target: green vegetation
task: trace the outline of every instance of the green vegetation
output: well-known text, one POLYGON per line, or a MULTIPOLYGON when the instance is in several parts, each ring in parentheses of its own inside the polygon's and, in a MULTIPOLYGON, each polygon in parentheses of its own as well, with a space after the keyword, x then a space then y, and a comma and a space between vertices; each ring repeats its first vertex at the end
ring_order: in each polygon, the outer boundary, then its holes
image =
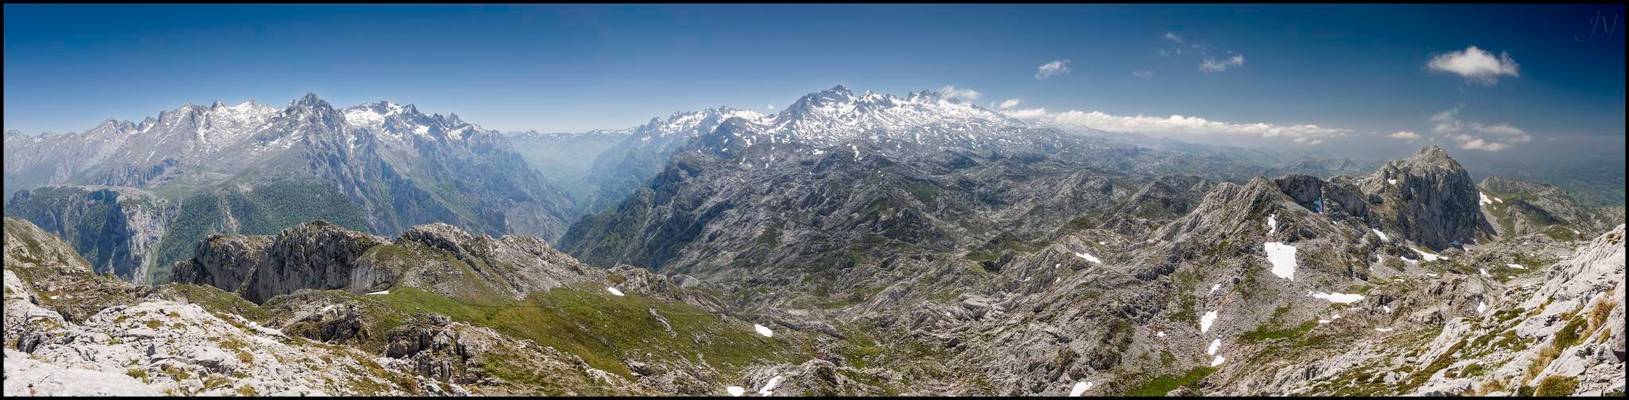
POLYGON ((269 319, 270 314, 259 306, 236 295, 212 286, 189 284, 167 284, 158 288, 159 293, 171 294, 198 306, 218 316, 225 314, 234 314, 253 321, 263 322, 269 319))
POLYGON ((1456 359, 1455 355, 1467 342, 1464 340, 1460 340, 1439 355, 1431 362, 1421 369, 1414 372, 1400 384, 1401 392, 1405 392, 1412 391, 1427 381, 1432 375, 1454 363, 1456 359))
POLYGON ((1126 396, 1164 396, 1169 392, 1178 388, 1192 386, 1215 372, 1217 368, 1205 367, 1196 367, 1180 375, 1164 375, 1153 378, 1125 392, 1126 396))
POLYGON ((632 373, 620 360, 624 356, 647 353, 679 355, 697 363, 705 362, 727 373, 734 373, 753 362, 792 360, 792 352, 785 338, 766 338, 757 335, 750 326, 728 323, 715 315, 682 303, 663 302, 637 295, 613 296, 597 288, 564 288, 535 293, 521 301, 464 302, 413 288, 395 288, 386 296, 370 296, 397 310, 429 312, 446 315, 455 320, 492 328, 506 334, 531 340, 583 358, 593 367, 630 377, 632 373), (649 315, 652 310, 667 319, 674 332, 670 334, 655 317, 649 315))
POLYGON ((1301 337, 1317 326, 1316 322, 1310 320, 1293 327, 1277 327, 1270 324, 1264 324, 1249 332, 1247 332, 1240 337, 1245 343, 1253 343, 1281 339, 1291 339, 1301 337))
POLYGON ((909 193, 919 201, 925 204, 933 204, 936 199, 941 195, 941 190, 930 182, 920 181, 910 181, 905 188, 909 193))
POLYGON ((1547 377, 1540 382, 1536 388, 1533 394, 1540 397, 1559 396, 1568 396, 1574 394, 1578 385, 1578 380, 1574 377, 1570 377, 1556 376, 1552 375, 1547 377))
POLYGON ((136 379, 144 383, 150 383, 150 380, 146 370, 139 368, 131 368, 126 371, 126 375, 136 379))

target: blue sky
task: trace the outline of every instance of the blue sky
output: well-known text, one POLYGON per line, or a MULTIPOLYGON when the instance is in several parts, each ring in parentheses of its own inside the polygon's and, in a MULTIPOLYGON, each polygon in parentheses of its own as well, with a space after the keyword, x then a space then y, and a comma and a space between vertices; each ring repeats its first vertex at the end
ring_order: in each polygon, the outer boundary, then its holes
POLYGON ((658 6, 223 5, 215 6, 6 5, 4 16, 4 129, 29 132, 85 130, 108 117, 137 120, 183 104, 249 100, 282 105, 309 90, 340 106, 388 98, 502 130, 574 131, 631 126, 670 112, 722 105, 766 111, 832 85, 897 94, 948 85, 977 91, 980 105, 1021 99, 1009 112, 1070 123, 1069 111, 1101 113, 1085 123, 1159 130, 1169 121, 1137 120, 1134 116, 1200 118, 1229 141, 1287 142, 1305 133, 1304 147, 1359 141, 1413 146, 1430 140, 1491 153, 1566 143, 1610 144, 1621 152, 1624 134, 1624 22, 1622 6, 1424 5, 1246 5, 817 5, 781 6, 724 5, 658 6), (1066 59, 1067 71, 1039 79, 1038 67, 1066 59), (1285 135, 1255 134, 1250 124, 1267 129, 1313 124, 1285 135), (1466 56, 1435 69, 1427 66, 1438 56, 1466 56), (1404 130, 1421 139, 1381 138, 1404 130))

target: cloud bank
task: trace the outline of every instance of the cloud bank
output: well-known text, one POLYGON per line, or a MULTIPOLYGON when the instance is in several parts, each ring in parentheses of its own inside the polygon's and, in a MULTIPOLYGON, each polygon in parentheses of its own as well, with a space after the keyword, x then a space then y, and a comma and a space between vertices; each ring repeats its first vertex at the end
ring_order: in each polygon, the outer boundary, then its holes
POLYGON ((1079 111, 1049 112, 1045 108, 1009 110, 1001 111, 1008 116, 1040 125, 1067 128, 1084 128, 1112 132, 1175 135, 1228 135, 1267 138, 1278 138, 1289 139, 1296 143, 1312 145, 1321 144, 1326 139, 1348 136, 1351 132, 1347 129, 1329 128, 1311 124, 1295 125, 1281 125, 1266 123, 1233 123, 1209 120, 1203 117, 1175 115, 1166 117, 1148 116, 1119 116, 1096 111, 1083 112, 1079 111))
POLYGON ((1495 152, 1510 148, 1517 144, 1531 141, 1531 135, 1519 128, 1504 123, 1489 125, 1474 121, 1461 120, 1458 115, 1459 109, 1455 108, 1434 114, 1428 119, 1433 125, 1432 130, 1437 136, 1452 139, 1460 149, 1495 152))

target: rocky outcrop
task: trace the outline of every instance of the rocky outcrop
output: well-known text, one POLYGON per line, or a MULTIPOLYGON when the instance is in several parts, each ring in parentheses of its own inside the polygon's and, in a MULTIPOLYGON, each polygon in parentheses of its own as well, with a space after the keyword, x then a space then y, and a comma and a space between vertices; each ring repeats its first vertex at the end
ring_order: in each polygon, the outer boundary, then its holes
POLYGON ((386 243, 383 239, 318 221, 303 224, 283 231, 273 238, 259 236, 217 235, 199 243, 192 259, 178 264, 174 268, 175 281, 213 286, 239 294, 251 301, 262 302, 274 296, 289 293, 299 289, 337 289, 350 287, 352 273, 357 267, 356 260, 372 247, 386 243))
MULTIPOLYGON (((125 304, 145 295, 146 289, 126 284, 112 276, 95 274, 82 258, 75 254, 70 246, 34 225, 22 220, 5 217, 4 228, 5 269, 8 276, 17 276, 17 282, 26 282, 29 302, 44 307, 70 321, 81 321, 112 305, 125 304)), ((11 281, 8 277, 8 288, 11 281)))
POLYGON ((522 298, 528 293, 556 288, 598 277, 600 273, 549 247, 544 241, 530 236, 507 236, 496 239, 486 236, 474 236, 448 224, 414 226, 392 241, 319 221, 284 230, 275 236, 216 235, 200 243, 192 258, 174 266, 176 281, 213 286, 236 293, 257 303, 302 289, 342 289, 357 293, 383 291, 398 286, 412 287, 459 298, 522 298))
MULTIPOLYGON (((596 388, 604 390, 603 394, 624 395, 640 394, 636 387, 622 377, 592 368, 582 360, 559 352, 552 348, 538 346, 530 341, 516 340, 489 329, 453 322, 443 316, 428 314, 416 314, 400 326, 387 333, 384 356, 390 359, 389 364, 398 365, 419 375, 439 381, 465 385, 479 385, 484 395, 515 395, 535 393, 516 382, 508 382, 502 377, 547 380, 549 388, 596 388)), ((583 393, 564 392, 555 394, 570 395, 583 393)))
POLYGON ((1423 148, 1409 158, 1390 162, 1361 182, 1361 189, 1388 228, 1394 228, 1405 238, 1435 250, 1469 244, 1490 237, 1495 231, 1481 212, 1479 192, 1468 173, 1440 147, 1432 145, 1423 148))

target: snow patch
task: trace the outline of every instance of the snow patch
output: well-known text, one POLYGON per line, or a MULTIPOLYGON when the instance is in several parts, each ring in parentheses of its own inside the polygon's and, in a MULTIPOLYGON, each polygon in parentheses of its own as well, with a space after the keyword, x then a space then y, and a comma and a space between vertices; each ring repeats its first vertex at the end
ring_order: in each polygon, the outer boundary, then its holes
POLYGON ((1216 355, 1217 351, 1218 351, 1221 344, 1220 339, 1216 338, 1210 343, 1207 349, 1207 355, 1212 355, 1212 356, 1216 355))
POLYGON ((1330 293, 1314 292, 1309 294, 1310 296, 1316 298, 1322 299, 1333 303, 1348 304, 1354 303, 1363 300, 1365 296, 1358 294, 1330 293))
POLYGON ((1380 238, 1382 242, 1389 242, 1389 237, 1383 232, 1375 228, 1371 228, 1371 231, 1376 234, 1380 238))
POLYGON ((1220 282, 1219 284, 1214 284, 1210 289, 1210 294, 1214 294, 1221 286, 1220 282))
POLYGON ((375 292, 367 293, 367 295, 388 295, 389 291, 387 290, 383 290, 385 291, 379 291, 375 292))
POLYGON ((1075 255, 1090 262, 1095 263, 1101 264, 1101 260, 1091 254, 1087 252, 1076 252, 1075 255))
POLYGON ((1476 312, 1480 314, 1485 312, 1487 309, 1485 302, 1479 302, 1479 303, 1476 309, 1476 312))
POLYGON ((1426 252, 1415 248, 1411 248, 1412 250, 1421 255, 1422 259, 1426 261, 1436 261, 1439 259, 1447 260, 1447 257, 1443 257, 1439 255, 1426 252))
POLYGON ((1080 397, 1085 391, 1090 389, 1093 385, 1093 382, 1078 382, 1073 385, 1068 397, 1080 397))
POLYGON ((1268 242, 1264 244, 1264 249, 1268 256, 1267 257, 1272 266, 1271 271, 1276 276, 1287 279, 1292 280, 1297 267, 1296 258, 1296 247, 1278 242, 1268 242))
POLYGON ((1519 264, 1511 263, 1506 265, 1508 266, 1506 267, 1513 269, 1519 269, 1524 270, 1527 268, 1519 264))
POLYGON ((1212 325, 1216 320, 1218 316, 1217 312, 1215 310, 1206 312, 1201 318, 1200 321, 1200 325, 1201 333, 1206 333, 1210 329, 1212 325))
POLYGON ((626 295, 623 292, 618 289, 614 287, 608 287, 605 289, 613 295, 621 297, 626 295))
POLYGON ((1276 231, 1277 224, 1276 221, 1276 213, 1269 216, 1266 222, 1266 225, 1269 229, 1268 236, 1273 235, 1276 231))
POLYGON ((1220 365, 1225 362, 1226 358, 1221 356, 1216 356, 1209 364, 1210 367, 1216 367, 1220 365))
POLYGON ((1479 272, 1481 276, 1485 277, 1489 277, 1490 275, 1485 268, 1479 268, 1479 272))
POLYGON ((783 381, 783 376, 777 375, 769 381, 760 389, 758 393, 763 396, 769 396, 773 394, 773 390, 783 381))
POLYGON ((1391 328, 1374 328, 1375 331, 1384 333, 1388 332, 1392 332, 1394 330, 1391 328))
POLYGON ((739 397, 745 395, 745 388, 738 386, 726 386, 726 392, 732 396, 739 397))
POLYGON ((1161 338, 1166 337, 1167 335, 1165 332, 1161 331, 1157 331, 1155 336, 1161 338))
POLYGON ((1481 205, 1488 205, 1493 203, 1487 195, 1483 192, 1479 192, 1479 198, 1480 196, 1479 203, 1481 205))
POLYGON ((757 333, 765 337, 773 337, 773 331, 766 327, 760 324, 754 324, 754 328, 757 333))

